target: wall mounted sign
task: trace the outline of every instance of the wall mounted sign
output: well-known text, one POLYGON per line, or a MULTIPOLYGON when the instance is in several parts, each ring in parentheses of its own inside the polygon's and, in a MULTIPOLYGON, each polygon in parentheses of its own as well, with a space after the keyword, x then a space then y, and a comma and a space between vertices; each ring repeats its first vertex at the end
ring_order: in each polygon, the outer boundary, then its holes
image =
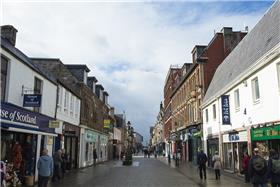
POLYGON ((15 105, 10 103, 5 102, 1 102, 1 107, 0 111, 1 117, 1 125, 5 123, 5 126, 11 126, 12 123, 18 127, 23 126, 21 127, 25 127, 28 126, 34 128, 39 128, 39 130, 46 132, 54 133, 56 131, 54 130, 55 129, 49 128, 49 121, 54 119, 50 117, 36 112, 33 112, 24 108, 15 105))
POLYGON ((109 130, 110 126, 110 120, 108 119, 104 119, 104 128, 108 128, 109 130))
POLYGON ((23 105, 23 107, 40 107, 41 105, 41 94, 24 94, 23 105))
POLYGON ((55 120, 50 120, 49 123, 49 128, 59 128, 60 126, 60 122, 55 120))
POLYGON ((229 96, 227 95, 222 95, 221 98, 222 114, 222 124, 225 125, 229 125, 231 124, 230 119, 230 111, 229 96))
POLYGON ((253 129, 251 131, 251 137, 253 141, 260 140, 278 139, 280 139, 280 124, 276 124, 278 125, 267 127, 265 127, 253 129))

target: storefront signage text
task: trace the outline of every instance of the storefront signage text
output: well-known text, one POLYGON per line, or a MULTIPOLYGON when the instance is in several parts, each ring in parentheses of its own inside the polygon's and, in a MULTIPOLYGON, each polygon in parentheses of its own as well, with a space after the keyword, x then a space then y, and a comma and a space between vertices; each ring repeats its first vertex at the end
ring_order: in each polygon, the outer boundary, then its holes
POLYGON ((28 114, 22 114, 21 112, 14 110, 15 111, 10 110, 6 110, 2 108, 0 110, 1 115, 1 119, 9 120, 10 121, 26 123, 36 125, 37 121, 36 122, 37 118, 36 116, 32 116, 28 114))
POLYGON ((280 126, 278 123, 278 125, 270 127, 265 127, 254 129, 252 129, 252 140, 261 140, 276 139, 280 139, 280 126))
POLYGON ((229 100, 229 96, 227 95, 222 95, 221 98, 222 114, 222 120, 223 124, 227 125, 231 124, 230 119, 230 109, 229 100))
POLYGON ((25 94, 24 97, 23 102, 23 106, 26 107, 40 107, 41 105, 41 95, 39 94, 25 94))

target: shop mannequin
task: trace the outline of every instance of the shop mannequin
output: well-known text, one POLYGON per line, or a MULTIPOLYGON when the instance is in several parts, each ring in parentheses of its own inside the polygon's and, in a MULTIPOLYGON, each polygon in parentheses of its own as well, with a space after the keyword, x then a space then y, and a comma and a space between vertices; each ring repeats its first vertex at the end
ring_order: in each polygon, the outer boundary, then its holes
POLYGON ((13 155, 14 155, 13 158, 13 163, 14 167, 16 170, 20 169, 21 164, 22 160, 22 148, 18 141, 16 141, 12 149, 13 155))

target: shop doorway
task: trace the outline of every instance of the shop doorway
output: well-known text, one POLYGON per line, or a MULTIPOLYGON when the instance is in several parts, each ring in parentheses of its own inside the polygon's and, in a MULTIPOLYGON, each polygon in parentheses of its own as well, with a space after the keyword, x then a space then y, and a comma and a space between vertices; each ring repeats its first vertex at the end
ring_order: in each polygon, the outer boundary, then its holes
POLYGON ((66 164, 66 168, 69 170, 75 168, 77 168, 77 156, 78 152, 77 154, 78 146, 78 138, 74 136, 65 136, 65 151, 69 158, 68 159, 68 163, 66 164))

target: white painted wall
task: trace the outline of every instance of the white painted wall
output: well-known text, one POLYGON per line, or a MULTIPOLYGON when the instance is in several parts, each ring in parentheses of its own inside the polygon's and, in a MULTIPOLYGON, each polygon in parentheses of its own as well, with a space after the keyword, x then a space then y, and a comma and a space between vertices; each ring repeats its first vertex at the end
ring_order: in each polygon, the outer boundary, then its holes
POLYGON ((21 107, 23 106, 23 102, 22 87, 23 85, 26 89, 33 90, 25 93, 33 94, 34 82, 35 77, 39 78, 43 82, 42 96, 41 109, 40 113, 44 114, 51 117, 55 117, 56 97, 57 86, 50 81, 45 78, 20 61, 11 55, 3 49, 2 49, 1 53, 9 59, 8 81, 7 90, 7 100, 5 101, 12 103, 21 107))
POLYGON ((61 93, 61 96, 59 98, 57 110, 57 119, 67 122, 74 125, 78 126, 80 122, 80 106, 81 100, 65 88, 60 85, 59 84, 59 89, 60 91, 59 96, 61 93), (67 92, 69 98, 66 110, 64 110, 65 92, 67 92), (70 110, 71 98, 72 96, 73 98, 73 113, 71 114, 70 110), (60 101, 61 98, 61 103, 60 101))
POLYGON ((248 127, 252 125, 257 124, 273 121, 276 121, 280 119, 280 94, 277 77, 277 71, 276 64, 280 62, 280 58, 278 55, 278 58, 274 59, 271 63, 254 73, 251 73, 246 80, 239 83, 239 84, 226 92, 225 95, 229 95, 230 103, 230 113, 231 121, 232 125, 221 125, 222 120, 221 109, 221 100, 220 96, 214 101, 207 106, 203 108, 203 122, 204 140, 206 140, 208 133, 207 129, 210 128, 212 129, 212 134, 219 134, 219 123, 222 134, 225 131, 231 130, 244 127, 248 127), (252 80, 256 77, 258 77, 260 95, 260 99, 258 103, 253 103, 252 86, 252 80), (239 89, 240 103, 240 110, 235 110, 234 93, 235 89, 239 89), (213 120, 212 110, 212 106, 215 102, 217 106, 217 120, 213 120), (209 121, 206 123, 206 109, 208 109, 209 117, 209 121), (243 113, 246 107, 246 114, 243 113))

